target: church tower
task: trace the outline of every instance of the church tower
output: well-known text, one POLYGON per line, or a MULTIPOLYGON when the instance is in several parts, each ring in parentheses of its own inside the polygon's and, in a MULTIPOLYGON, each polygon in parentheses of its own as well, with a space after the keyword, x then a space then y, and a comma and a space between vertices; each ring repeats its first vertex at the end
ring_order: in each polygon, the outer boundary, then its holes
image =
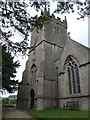
MULTIPOLYGON (((55 62, 59 60, 63 50, 65 44, 67 40, 67 23, 66 18, 65 16, 65 20, 61 21, 60 18, 57 18, 57 20, 53 14, 52 16, 50 16, 48 20, 38 32, 37 32, 35 27, 32 31, 31 38, 31 43, 30 47, 33 48, 30 50, 30 54, 28 60, 26 64, 26 68, 24 72, 23 71, 23 76, 21 84, 19 88, 17 104, 18 109, 19 108, 34 108, 39 110, 40 109, 57 107, 58 105, 58 68, 55 62)), ((43 15, 48 15, 50 14, 46 11, 44 11, 43 15)))

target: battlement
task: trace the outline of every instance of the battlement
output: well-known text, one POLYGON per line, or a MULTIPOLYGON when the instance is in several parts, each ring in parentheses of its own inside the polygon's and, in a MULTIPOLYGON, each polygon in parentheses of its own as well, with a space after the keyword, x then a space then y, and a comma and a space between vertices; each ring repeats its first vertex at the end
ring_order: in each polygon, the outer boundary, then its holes
POLYGON ((41 16, 43 16, 47 18, 47 21, 45 23, 49 20, 52 21, 56 22, 58 24, 62 25, 67 28, 67 22, 66 15, 64 20, 60 20, 62 19, 58 17, 54 17, 56 16, 53 14, 50 15, 50 11, 46 10, 45 10, 41 12, 41 16))
POLYGON ((64 20, 61 20, 61 18, 57 17, 54 16, 54 14, 50 15, 50 12, 46 11, 44 11, 43 13, 42 11, 41 17, 42 15, 42 19, 44 19, 43 22, 43 26, 42 28, 38 30, 38 32, 35 30, 37 29, 36 26, 33 30, 31 37, 32 38, 31 42, 31 46, 33 46, 40 43, 41 41, 45 40, 49 42, 54 43, 62 47, 63 47, 67 39, 67 23, 66 16, 64 20), (43 18, 45 17, 45 19, 43 18))
POLYGON ((61 18, 57 17, 57 19, 53 13, 50 17, 52 21, 53 21, 61 25, 62 25, 67 28, 67 20, 65 15, 65 18, 62 22, 61 18))
MULTIPOLYGON (((41 14, 40 18, 42 15, 42 20, 43 24, 47 23, 51 21, 55 22, 55 23, 64 27, 67 29, 67 22, 66 15, 64 20, 61 20, 61 18, 57 17, 56 18, 54 14, 51 14, 50 16, 50 12, 46 10, 42 11, 41 10, 41 14), (43 22, 43 18, 45 17, 46 21, 44 20, 43 22)), ((32 31, 37 27, 33 26, 32 26, 32 31)), ((39 19, 39 18, 38 17, 38 19, 39 19)))

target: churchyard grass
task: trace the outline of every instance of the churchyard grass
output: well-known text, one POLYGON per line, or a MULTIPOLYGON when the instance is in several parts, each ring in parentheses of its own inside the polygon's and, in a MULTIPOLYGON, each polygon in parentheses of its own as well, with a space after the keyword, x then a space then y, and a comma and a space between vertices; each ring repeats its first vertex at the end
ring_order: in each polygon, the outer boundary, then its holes
POLYGON ((88 115, 90 112, 86 111, 77 110, 79 111, 73 110, 65 110, 57 108, 58 109, 54 108, 56 109, 50 109, 38 110, 30 109, 28 110, 29 114, 37 118, 88 118, 88 115))

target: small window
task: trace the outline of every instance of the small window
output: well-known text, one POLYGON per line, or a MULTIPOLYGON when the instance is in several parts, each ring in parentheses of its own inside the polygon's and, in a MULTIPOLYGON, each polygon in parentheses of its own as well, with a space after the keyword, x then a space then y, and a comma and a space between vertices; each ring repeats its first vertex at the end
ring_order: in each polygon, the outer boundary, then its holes
POLYGON ((56 32, 58 35, 59 29, 59 28, 56 28, 56 32))
POLYGON ((53 51, 57 52, 57 45, 53 45, 53 51))
POLYGON ((54 34, 58 34, 59 33, 59 29, 60 28, 57 27, 53 28, 53 32, 54 34))

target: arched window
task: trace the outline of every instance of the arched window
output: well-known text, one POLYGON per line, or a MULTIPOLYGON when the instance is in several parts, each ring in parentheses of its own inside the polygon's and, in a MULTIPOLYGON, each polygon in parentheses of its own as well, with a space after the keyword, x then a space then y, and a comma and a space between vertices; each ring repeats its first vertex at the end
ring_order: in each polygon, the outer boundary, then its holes
POLYGON ((35 64, 33 64, 31 68, 31 84, 35 84, 36 83, 36 79, 37 69, 35 64))
POLYGON ((69 88, 69 92, 70 94, 81 93, 80 84, 79 70, 78 63, 76 59, 74 57, 70 56, 66 59, 65 64, 65 69, 66 67, 68 74, 67 72, 68 76, 68 80, 69 88))

